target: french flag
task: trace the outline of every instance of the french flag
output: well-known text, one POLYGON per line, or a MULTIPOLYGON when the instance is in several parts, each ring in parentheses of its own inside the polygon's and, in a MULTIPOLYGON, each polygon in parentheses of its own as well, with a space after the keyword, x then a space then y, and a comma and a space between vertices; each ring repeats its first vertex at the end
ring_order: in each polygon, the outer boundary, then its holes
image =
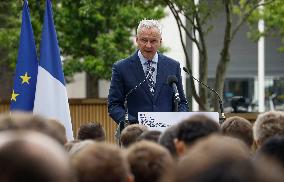
POLYGON ((38 71, 36 88, 33 113, 41 115, 49 118, 53 118, 59 120, 65 127, 68 141, 73 140, 73 133, 68 100, 64 76, 62 68, 62 64, 60 56, 60 51, 55 28, 53 20, 52 7, 50 0, 46 0, 46 4, 42 34, 38 71))

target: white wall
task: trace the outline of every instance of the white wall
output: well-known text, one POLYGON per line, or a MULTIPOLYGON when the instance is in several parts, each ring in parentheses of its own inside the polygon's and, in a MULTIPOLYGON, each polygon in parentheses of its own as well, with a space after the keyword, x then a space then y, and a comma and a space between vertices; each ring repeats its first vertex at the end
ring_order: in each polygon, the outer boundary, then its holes
POLYGON ((86 74, 84 73, 79 73, 74 75, 74 81, 70 83, 66 84, 67 93, 69 98, 86 98, 86 74))
POLYGON ((107 98, 108 96, 110 84, 110 81, 106 80, 99 80, 99 93, 98 93, 100 98, 107 98))
MULTIPOLYGON (((181 66, 181 68, 185 66, 186 66, 185 57, 182 46, 178 29, 176 21, 169 8, 166 8, 166 13, 168 13, 168 16, 161 20, 162 28, 163 26, 162 33, 162 45, 169 48, 169 51, 165 53, 165 55, 174 59, 180 62, 181 66)), ((186 85, 185 80, 186 76, 183 70, 181 70, 183 81, 184 91, 186 85)), ((184 17, 181 21, 185 21, 184 17)), ((183 31, 183 36, 185 36, 185 34, 183 31)))

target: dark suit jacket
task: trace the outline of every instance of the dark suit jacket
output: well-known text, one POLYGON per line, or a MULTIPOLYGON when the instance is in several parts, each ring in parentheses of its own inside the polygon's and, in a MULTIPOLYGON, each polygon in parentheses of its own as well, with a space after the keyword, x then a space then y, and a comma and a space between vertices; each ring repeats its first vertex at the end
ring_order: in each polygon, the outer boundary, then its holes
MULTIPOLYGON (((176 61, 159 53, 158 54, 157 74, 155 88, 155 92, 154 97, 150 92, 149 87, 146 81, 139 87, 128 96, 128 106, 129 118, 130 122, 133 121, 138 121, 137 118, 138 112, 170 112, 174 110, 174 101, 173 103, 174 95, 173 88, 167 84, 167 79, 169 75, 175 75, 178 80, 177 86, 181 100, 179 106, 179 111, 188 111, 188 107, 186 99, 184 93, 182 85, 180 64, 176 61)), ((112 78, 110 87, 109 91, 108 102, 108 110, 109 114, 113 120, 117 123, 124 121, 125 113, 124 103, 125 99, 125 95, 132 89, 145 79, 145 75, 140 61, 138 56, 138 52, 137 52, 129 58, 118 61, 119 62, 114 63, 112 70, 112 78)))

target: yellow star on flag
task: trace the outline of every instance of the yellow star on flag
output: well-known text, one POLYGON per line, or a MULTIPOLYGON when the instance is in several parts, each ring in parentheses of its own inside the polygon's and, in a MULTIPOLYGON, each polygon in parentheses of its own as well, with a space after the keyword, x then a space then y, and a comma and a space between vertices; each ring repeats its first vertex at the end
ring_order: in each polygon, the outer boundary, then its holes
POLYGON ((16 102, 16 97, 20 94, 15 93, 14 89, 11 97, 11 102, 12 100, 16 102))
POLYGON ((26 75, 20 76, 22 80, 22 84, 25 83, 29 84, 29 80, 32 78, 28 76, 27 72, 24 74, 26 75))

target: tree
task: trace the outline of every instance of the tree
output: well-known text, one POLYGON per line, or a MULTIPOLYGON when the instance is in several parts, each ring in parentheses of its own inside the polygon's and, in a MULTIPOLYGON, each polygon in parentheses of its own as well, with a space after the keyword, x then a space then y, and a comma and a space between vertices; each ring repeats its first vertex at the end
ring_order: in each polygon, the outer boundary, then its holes
MULTIPOLYGON (((110 79, 111 75, 111 67, 114 62, 127 56, 133 53, 134 47, 132 38, 135 33, 135 29, 140 19, 149 18, 159 19, 165 16, 164 11, 164 6, 152 2, 124 0, 79 0, 75 1, 69 0, 52 0, 53 12, 61 53, 64 57, 64 72, 68 79, 72 78, 73 74, 78 72, 85 71, 88 76, 87 97, 97 97, 97 82, 99 78, 110 79)), ((10 94, 12 83, 12 75, 14 71, 16 63, 21 23, 21 18, 22 0, 16 1, 8 1, 0 2, 0 66, 4 71, 0 72, 7 77, 1 76, 4 84, 9 77, 11 84, 6 92, 10 94)), ((29 3, 30 14, 36 41, 37 49, 40 45, 41 31, 45 5, 45 0, 30 0, 29 3)), ((3 86, 0 91, 3 93, 3 86)), ((5 98, 9 97, 6 94, 5 98)))
MULTIPOLYGON (((21 16, 23 0, 18 0, 16 1, 0 1, 0 42, 1 40, 0 51, 1 56, 0 59, 0 65, 7 65, 8 71, 14 72, 17 56, 19 43, 19 39, 21 27, 21 16)), ((37 47, 39 47, 41 35, 41 31, 45 5, 44 0, 37 0, 33 1, 29 1, 30 16, 32 24, 37 47)), ((56 5, 56 1, 53 1, 53 4, 56 5)))
POLYGON ((254 12, 252 16, 249 18, 250 28, 249 37, 254 41, 258 40, 260 36, 265 36, 265 37, 269 36, 282 38, 281 40, 283 44, 279 49, 279 51, 284 52, 284 38, 283 40, 284 34, 284 18, 283 20, 284 14, 284 5, 282 0, 274 0, 274 2, 266 5, 262 13, 258 11, 254 12), (257 24, 260 19, 263 19, 265 23, 265 31, 261 33, 258 30, 255 25, 257 24))
POLYGON ((133 37, 135 28, 140 20, 146 18, 150 18, 159 19, 164 17, 163 6, 148 2, 121 0, 116 1, 108 0, 80 0, 76 1, 70 0, 64 0, 59 3, 55 13, 55 17, 59 40, 62 51, 62 55, 65 57, 64 64, 64 69, 66 76, 72 76, 74 73, 84 71, 87 73, 88 80, 87 85, 87 97, 97 97, 97 83, 98 79, 110 79, 111 75, 111 68, 113 63, 118 60, 126 57, 133 53, 134 49, 133 40, 130 38, 133 37))
MULTIPOLYGON (((15 1, 0 1, 0 43, 1 41, 0 48, 0 83, 1 87, 0 98, 3 99, 10 99, 10 95, 13 85, 13 77, 15 70, 18 51, 20 31, 21 29, 21 14, 22 10, 23 0, 19 0, 15 1)), ((43 20, 45 0, 31 0, 27 2, 29 2, 30 16, 33 27, 37 47, 39 47, 40 43, 42 22, 43 20)), ((54 0, 52 4, 56 5, 56 1, 54 0)))
POLYGON ((16 13, 21 11, 21 1, 17 2, 7 1, 1 1, 0 4, 0 43, 1 41, 0 48, 0 82, 1 88, 0 95, 0 99, 6 99, 10 98, 11 89, 12 85, 12 72, 15 68, 17 53, 18 42, 21 24, 20 13, 16 13))
MULTIPOLYGON (((202 82, 206 84, 207 82, 207 66, 208 62, 206 38, 207 33, 214 27, 210 23, 210 19, 214 17, 221 9, 225 10, 225 23, 223 41, 223 46, 220 52, 220 58, 217 66, 215 80, 214 88, 218 93, 222 93, 223 93, 224 83, 228 66, 230 62, 230 45, 236 34, 242 25, 247 22, 249 17, 255 12, 260 5, 260 0, 234 0, 212 1, 200 0, 198 5, 194 0, 186 1, 188 0, 162 0, 162 2, 167 4, 175 18, 179 29, 182 44, 186 59, 186 63, 190 72, 192 72, 191 69, 190 59, 187 50, 185 41, 188 39, 196 44, 200 57, 200 73, 199 77, 202 82), (186 22, 182 22, 182 17, 185 17, 186 22), (199 40, 196 35, 196 34, 191 32, 198 32, 199 40), (182 31, 183 30, 186 36, 183 36, 182 31), (234 18, 232 17, 235 15, 239 15, 234 18)), ((199 95, 197 95, 194 85, 193 78, 191 78, 190 84, 191 92, 193 96, 198 103, 201 110, 209 110, 207 99, 207 89, 202 86, 199 86, 199 95)), ((219 108, 218 100, 216 97, 213 102, 214 109, 216 112, 219 108)), ((274 0, 268 0, 262 5, 266 5, 274 2, 274 0)), ((224 96, 220 94, 221 98, 224 96)))

